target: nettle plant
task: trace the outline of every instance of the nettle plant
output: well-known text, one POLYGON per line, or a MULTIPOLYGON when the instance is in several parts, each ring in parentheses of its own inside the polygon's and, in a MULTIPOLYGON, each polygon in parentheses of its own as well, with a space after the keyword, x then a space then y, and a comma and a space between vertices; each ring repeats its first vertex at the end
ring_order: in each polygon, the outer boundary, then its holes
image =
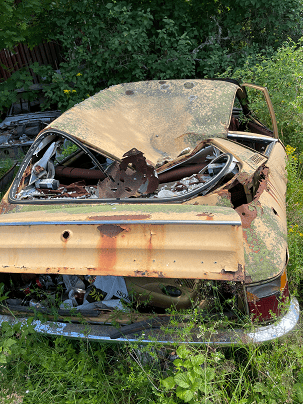
POLYGON ((173 361, 175 368, 174 374, 162 380, 162 386, 167 393, 161 393, 160 395, 163 403, 172 403, 172 397, 173 395, 185 402, 194 403, 201 402, 202 399, 214 394, 214 381, 216 374, 213 364, 220 360, 225 356, 218 352, 215 355, 211 356, 204 352, 196 353, 190 350, 185 345, 180 345, 176 351, 178 358, 173 361), (168 392, 170 397, 166 397, 168 392))

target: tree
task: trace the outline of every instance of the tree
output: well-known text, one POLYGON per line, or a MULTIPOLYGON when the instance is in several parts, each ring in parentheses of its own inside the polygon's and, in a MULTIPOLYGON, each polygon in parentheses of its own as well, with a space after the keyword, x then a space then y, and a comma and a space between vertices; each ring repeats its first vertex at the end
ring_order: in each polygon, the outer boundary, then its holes
POLYGON ((39 44, 42 39, 45 39, 45 33, 43 30, 43 24, 41 24, 40 18, 51 6, 51 0, 0 0, 0 50, 5 48, 7 49, 11 49, 19 43, 26 42, 31 47, 39 44))

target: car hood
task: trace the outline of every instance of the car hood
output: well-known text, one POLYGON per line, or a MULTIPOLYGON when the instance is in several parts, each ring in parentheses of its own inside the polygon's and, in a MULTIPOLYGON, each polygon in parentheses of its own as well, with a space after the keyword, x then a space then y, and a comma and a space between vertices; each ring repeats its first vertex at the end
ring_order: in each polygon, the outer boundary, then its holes
POLYGON ((120 160, 126 151, 135 148, 142 151, 147 159, 155 165, 159 161, 165 158, 175 159, 182 151, 189 152, 197 146, 203 139, 218 137, 227 137, 228 128, 230 121, 235 94, 240 87, 235 84, 223 81, 201 80, 170 80, 168 81, 150 81, 130 83, 113 86, 98 93, 72 108, 57 119, 48 127, 63 131, 77 138, 87 145, 96 148, 109 157, 120 160))

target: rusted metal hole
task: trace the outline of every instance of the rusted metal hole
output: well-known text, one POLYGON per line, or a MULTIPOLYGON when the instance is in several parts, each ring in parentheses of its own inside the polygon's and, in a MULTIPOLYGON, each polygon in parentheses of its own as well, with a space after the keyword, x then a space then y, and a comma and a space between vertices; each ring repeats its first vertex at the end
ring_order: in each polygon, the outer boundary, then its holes
POLYGON ((67 230, 62 233, 62 237, 64 240, 68 240, 71 234, 70 235, 70 231, 67 230))
POLYGON ((128 90, 124 93, 127 95, 133 95, 134 93, 134 91, 130 90, 128 90))
POLYGON ((242 212, 242 215, 245 216, 245 212, 242 212))
POLYGON ((272 209, 273 213, 276 215, 278 215, 277 211, 273 208, 272 209))
POLYGON ((100 232, 102 237, 112 237, 110 238, 116 237, 126 229, 116 224, 103 224, 97 227, 97 228, 100 232))
POLYGON ((184 85, 184 86, 186 89, 190 89, 194 87, 194 83, 188 82, 187 81, 184 85))

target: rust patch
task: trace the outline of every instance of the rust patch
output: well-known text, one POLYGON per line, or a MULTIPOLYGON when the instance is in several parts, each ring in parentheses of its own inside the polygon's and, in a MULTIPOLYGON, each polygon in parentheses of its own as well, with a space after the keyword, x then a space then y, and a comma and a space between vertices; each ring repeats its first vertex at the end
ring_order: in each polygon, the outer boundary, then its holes
POLYGON ((257 201, 260 197, 264 190, 267 190, 267 184, 268 180, 269 168, 268 167, 264 167, 261 172, 260 175, 262 175, 263 173, 264 179, 261 180, 257 191, 255 195, 254 200, 257 201))
MULTIPOLYGON (((237 175, 237 179, 238 183, 243 184, 241 185, 246 185, 251 183, 252 181, 252 176, 249 177, 245 172, 242 172, 237 175)), ((235 185, 232 182, 231 186, 235 185)))
POLYGON ((245 277, 244 272, 243 266, 240 264, 238 264, 238 270, 235 272, 231 271, 227 271, 224 269, 221 270, 221 274, 224 275, 224 280, 235 281, 243 281, 245 277))
POLYGON ((206 217, 207 220, 213 220, 213 214, 211 213, 206 212, 204 213, 200 213, 195 216, 203 217, 206 217))
POLYGON ((4 214, 9 212, 13 210, 14 208, 15 210, 16 205, 11 204, 2 200, 0 206, 0 214, 4 214))
POLYGON ((153 271, 151 272, 147 271, 143 271, 137 270, 133 272, 136 277, 154 277, 165 278, 165 277, 162 272, 163 271, 153 271))
POLYGON ((112 224, 104 224, 97 227, 97 228, 100 232, 102 237, 105 236, 105 237, 114 238, 118 236, 121 233, 126 230, 126 229, 118 225, 112 224))
POLYGON ((227 191, 229 190, 225 188, 225 189, 220 190, 216 192, 217 195, 223 197, 227 197, 230 201, 231 199, 231 195, 229 191, 227 191))
POLYGON ((91 220, 109 220, 107 221, 116 220, 143 220, 151 218, 151 215, 147 214, 148 215, 122 215, 104 216, 90 216, 86 219, 91 220))
POLYGON ((32 163, 30 163, 25 170, 20 182, 19 187, 18 185, 17 193, 19 193, 24 187, 28 185, 30 179, 32 167, 32 163))
POLYGON ((37 164, 34 168, 34 172, 36 176, 37 174, 37 176, 41 173, 45 171, 46 170, 42 167, 38 165, 37 164))
POLYGON ((97 244, 98 254, 97 270, 105 271, 108 274, 112 274, 116 264, 117 256, 117 240, 116 236, 124 230, 119 226, 109 225, 102 225, 104 226, 98 226, 98 231, 101 228, 110 234, 112 234, 112 236, 101 235, 97 244), (106 230, 102 227, 105 226, 108 228, 106 230), (109 229, 108 226, 112 226, 109 229), (114 230, 114 226, 116 229, 114 230))
POLYGON ((243 229, 244 228, 250 228, 252 222, 257 216, 257 209, 248 204, 243 204, 235 209, 236 212, 240 215, 243 229))
POLYGON ((123 155, 122 163, 115 162, 107 172, 108 178, 101 182, 98 182, 98 192, 99 198, 122 198, 140 195, 146 195, 154 192, 158 188, 159 180, 153 166, 151 166, 147 163, 143 153, 134 148, 123 155), (134 170, 129 169, 130 165, 134 170))

